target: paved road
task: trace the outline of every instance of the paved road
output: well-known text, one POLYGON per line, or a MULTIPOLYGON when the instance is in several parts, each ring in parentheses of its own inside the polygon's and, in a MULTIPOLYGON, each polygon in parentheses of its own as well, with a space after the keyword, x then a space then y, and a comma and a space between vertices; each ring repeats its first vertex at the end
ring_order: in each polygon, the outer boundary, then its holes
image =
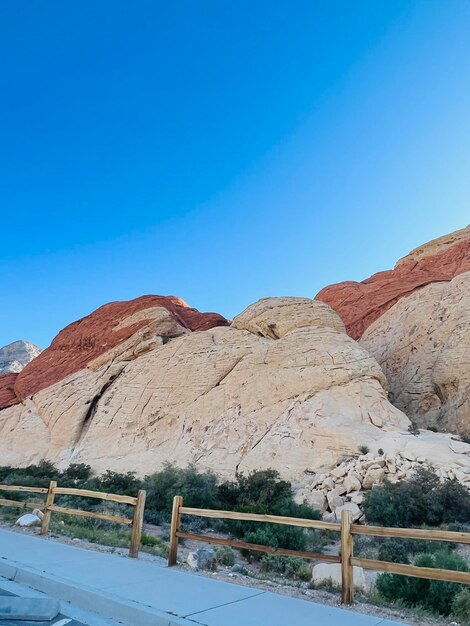
POLYGON ((0 575, 48 594, 61 600, 70 601, 75 605, 131 626, 293 626, 400 626, 397 622, 293 598, 178 571, 154 563, 90 551, 41 538, 0 529, 0 575))
MULTIPOLYGON (((14 626, 86 626, 84 623, 68 617, 60 613, 57 617, 50 621, 32 621, 16 620, 13 622, 14 626)), ((13 596, 17 595, 10 592, 0 587, 0 596, 13 596)), ((4 620, 0 619, 0 626, 12 626, 12 620, 4 620)))

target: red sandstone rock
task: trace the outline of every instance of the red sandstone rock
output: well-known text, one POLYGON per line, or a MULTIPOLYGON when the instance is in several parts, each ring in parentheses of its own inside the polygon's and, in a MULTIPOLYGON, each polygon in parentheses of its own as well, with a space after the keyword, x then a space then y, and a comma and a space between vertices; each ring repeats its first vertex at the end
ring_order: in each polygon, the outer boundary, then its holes
POLYGON ((14 391, 14 384, 18 375, 17 373, 13 373, 0 376, 0 410, 19 403, 16 395, 14 391))
POLYGON ((412 253, 399 262, 393 270, 378 273, 363 282, 344 282, 327 287, 318 293, 315 299, 323 301, 332 307, 344 321, 348 334, 358 340, 367 328, 371 324, 403 297, 428 284, 436 282, 449 281, 458 275, 470 270, 470 231, 464 229, 461 233, 468 231, 468 238, 461 239, 447 247, 442 244, 443 238, 427 245, 429 253, 425 255, 426 246, 417 250, 421 253, 412 253))
POLYGON ((146 326, 148 322, 144 319, 128 325, 122 325, 123 320, 143 310, 158 307, 164 307, 179 325, 191 331, 207 330, 216 326, 223 326, 228 324, 226 319, 216 313, 202 313, 190 307, 181 299, 174 297, 152 296, 144 296, 131 301, 111 303, 103 306, 84 318, 69 325, 58 334, 49 348, 45 350, 16 376, 12 378, 11 375, 0 377, 0 409, 13 405, 45 388, 54 384, 85 367, 96 358, 128 339, 140 329, 146 326))

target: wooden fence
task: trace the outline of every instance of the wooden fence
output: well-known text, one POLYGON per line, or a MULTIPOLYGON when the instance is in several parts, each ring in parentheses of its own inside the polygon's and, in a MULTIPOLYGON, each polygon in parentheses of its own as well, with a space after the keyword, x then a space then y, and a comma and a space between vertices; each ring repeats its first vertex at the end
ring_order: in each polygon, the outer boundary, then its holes
POLYGON ((354 590, 353 567, 359 566, 365 569, 434 580, 470 584, 470 572, 421 567, 353 557, 353 535, 362 535, 389 538, 418 539, 470 544, 470 533, 420 529, 390 528, 353 524, 351 512, 342 510, 341 524, 321 521, 261 514, 256 514, 184 507, 182 496, 175 496, 173 501, 168 566, 175 566, 177 559, 178 539, 186 539, 229 546, 238 549, 247 549, 271 554, 315 560, 321 562, 341 564, 341 591, 343 604, 352 604, 354 590), (340 552, 338 556, 291 550, 247 543, 235 540, 212 537, 184 532, 180 530, 182 514, 209 518, 281 524, 318 530, 334 531, 340 534, 340 552))
POLYGON ((45 502, 28 502, 4 499, 0 499, 0 506, 8 506, 23 509, 41 509, 44 514, 41 524, 40 534, 44 535, 48 533, 51 516, 54 512, 63 514, 102 520, 126 525, 131 527, 131 540, 129 552, 130 557, 137 559, 141 540, 146 494, 145 490, 139 490, 137 497, 106 493, 81 489, 57 487, 57 481, 51 481, 48 488, 0 485, 0 491, 35 493, 45 495, 45 502), (56 495, 64 495, 98 499, 134 506, 134 513, 132 518, 122 517, 113 515, 57 506, 54 502, 56 495))

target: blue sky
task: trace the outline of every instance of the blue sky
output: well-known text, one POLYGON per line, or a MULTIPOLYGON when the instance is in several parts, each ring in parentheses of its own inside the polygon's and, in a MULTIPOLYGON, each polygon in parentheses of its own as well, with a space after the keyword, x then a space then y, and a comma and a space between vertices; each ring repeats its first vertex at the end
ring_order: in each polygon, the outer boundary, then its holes
POLYGON ((261 296, 313 296, 326 284, 348 279, 360 280, 390 266, 414 246, 470 223, 470 3, 465 0, 359 0, 253 1, 135 0, 5 1, 0 4, 0 206, 1 216, 0 277, 0 346, 22 337, 45 348, 60 328, 109 301, 128 299, 149 293, 180 296, 198 309, 217 311, 231 318, 261 296))

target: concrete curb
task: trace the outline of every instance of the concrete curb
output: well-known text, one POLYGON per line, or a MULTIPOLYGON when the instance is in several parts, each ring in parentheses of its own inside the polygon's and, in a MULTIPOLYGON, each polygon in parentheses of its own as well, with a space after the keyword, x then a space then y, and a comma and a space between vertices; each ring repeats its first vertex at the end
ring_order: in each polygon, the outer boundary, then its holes
POLYGON ((127 601, 113 594, 97 592, 92 588, 69 582, 51 574, 42 573, 32 568, 21 566, 0 557, 0 576, 11 581, 18 583, 47 594, 52 597, 62 601, 68 602, 79 608, 93 612, 103 617, 110 618, 129 626, 177 626, 194 626, 194 621, 178 617, 131 601, 127 601))

